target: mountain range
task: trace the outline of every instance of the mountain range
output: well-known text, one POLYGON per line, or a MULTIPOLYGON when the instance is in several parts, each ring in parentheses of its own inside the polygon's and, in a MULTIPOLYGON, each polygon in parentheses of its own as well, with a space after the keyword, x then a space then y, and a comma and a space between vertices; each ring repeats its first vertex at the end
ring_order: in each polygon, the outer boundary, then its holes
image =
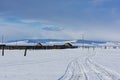
POLYGON ((34 45, 38 43, 43 43, 41 44, 50 45, 59 44, 70 43, 76 45, 84 45, 82 44, 87 45, 99 45, 106 46, 104 45, 111 46, 119 46, 120 44, 120 42, 114 41, 104 41, 100 40, 102 41, 98 40, 83 40, 79 39, 75 40, 70 40, 56 39, 23 39, 21 40, 14 40, 8 41, 5 43, 9 45, 13 44, 16 45, 14 44, 19 45, 34 45))

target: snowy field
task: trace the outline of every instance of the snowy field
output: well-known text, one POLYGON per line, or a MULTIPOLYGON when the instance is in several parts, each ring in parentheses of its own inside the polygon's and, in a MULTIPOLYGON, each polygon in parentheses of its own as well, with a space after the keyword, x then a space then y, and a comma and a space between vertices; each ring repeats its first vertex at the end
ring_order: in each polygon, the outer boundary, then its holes
POLYGON ((0 56, 0 80, 120 80, 120 49, 94 49, 96 50, 90 49, 85 49, 77 48, 79 49, 74 49, 48 50, 29 50, 27 51, 27 55, 26 57, 22 56, 24 55, 24 50, 6 50, 5 52, 5 56, 0 56))

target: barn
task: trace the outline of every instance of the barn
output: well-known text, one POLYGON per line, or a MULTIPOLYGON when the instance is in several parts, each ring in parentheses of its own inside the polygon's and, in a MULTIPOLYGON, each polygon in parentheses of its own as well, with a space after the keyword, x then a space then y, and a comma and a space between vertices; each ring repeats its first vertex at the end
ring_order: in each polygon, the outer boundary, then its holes
POLYGON ((72 44, 68 43, 65 43, 64 46, 68 47, 72 47, 72 44))
POLYGON ((43 46, 41 43, 37 43, 36 46, 43 46))

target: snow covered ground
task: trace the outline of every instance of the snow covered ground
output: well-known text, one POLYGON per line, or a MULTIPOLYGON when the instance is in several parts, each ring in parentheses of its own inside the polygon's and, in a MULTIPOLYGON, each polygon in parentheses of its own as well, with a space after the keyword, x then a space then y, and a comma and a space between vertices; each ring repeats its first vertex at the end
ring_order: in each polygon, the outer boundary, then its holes
POLYGON ((24 55, 24 50, 5 50, 5 56, 0 56, 0 80, 120 80, 120 49, 100 49, 100 48, 93 50, 92 48, 90 49, 83 49, 80 48, 76 49, 72 49, 48 50, 29 50, 27 51, 27 55, 26 57, 22 56, 24 55))

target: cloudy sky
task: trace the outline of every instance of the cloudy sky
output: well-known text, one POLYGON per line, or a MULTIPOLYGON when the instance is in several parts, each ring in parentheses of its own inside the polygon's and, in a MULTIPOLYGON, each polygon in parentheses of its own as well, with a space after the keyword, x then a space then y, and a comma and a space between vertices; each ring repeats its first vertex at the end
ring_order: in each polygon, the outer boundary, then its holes
POLYGON ((81 35, 84 34, 85 38, 85 39, 100 40, 111 40, 120 41, 120 35, 119 37, 120 31, 120 4, 119 6, 120 0, 0 0, 0 36, 1 38, 3 34, 5 40, 27 39, 29 38, 32 39, 41 39, 45 38, 58 39, 81 39, 81 35))

